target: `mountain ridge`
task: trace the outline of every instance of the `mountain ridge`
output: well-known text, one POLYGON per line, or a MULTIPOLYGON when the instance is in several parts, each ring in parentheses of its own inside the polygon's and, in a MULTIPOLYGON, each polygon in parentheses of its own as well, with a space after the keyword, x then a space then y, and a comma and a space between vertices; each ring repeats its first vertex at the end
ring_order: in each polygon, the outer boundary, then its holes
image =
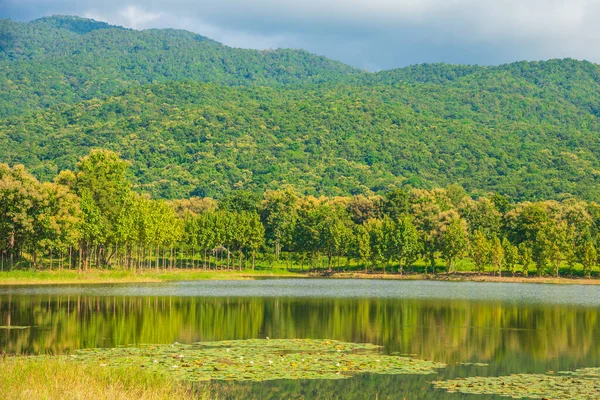
POLYGON ((301 50, 280 49, 271 51, 235 49, 187 31, 114 29, 97 21, 63 17, 28 23, 0 22, 0 33, 0 157, 0 162, 23 163, 39 177, 47 180, 63 168, 70 168, 92 148, 105 147, 115 150, 131 161, 137 187, 158 197, 173 198, 194 195, 220 196, 238 188, 256 191, 290 185, 307 194, 341 195, 378 192, 390 187, 410 186, 428 188, 457 183, 476 195, 494 191, 522 200, 572 195, 600 202, 600 66, 589 62, 567 59, 488 66, 425 64, 371 73, 301 50))

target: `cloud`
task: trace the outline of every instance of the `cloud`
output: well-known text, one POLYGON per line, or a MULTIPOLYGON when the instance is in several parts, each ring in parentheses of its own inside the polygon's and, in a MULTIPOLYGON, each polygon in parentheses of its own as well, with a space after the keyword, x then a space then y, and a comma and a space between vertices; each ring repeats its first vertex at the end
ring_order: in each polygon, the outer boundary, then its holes
POLYGON ((93 9, 88 11, 83 14, 84 17, 102 21, 107 21, 113 24, 135 29, 141 29, 152 26, 152 24, 163 18, 165 14, 158 12, 148 12, 136 6, 129 5, 119 9, 116 13, 104 14, 93 9))
POLYGON ((54 0, 2 0, 8 17, 27 19, 56 13, 84 15, 133 28, 171 27, 191 30, 232 46, 253 48, 300 47, 368 69, 389 68, 424 62, 440 62, 494 64, 524 59, 541 59, 557 57, 572 57, 600 62, 600 48, 596 45, 600 39, 600 0, 220 0, 125 0, 54 0))

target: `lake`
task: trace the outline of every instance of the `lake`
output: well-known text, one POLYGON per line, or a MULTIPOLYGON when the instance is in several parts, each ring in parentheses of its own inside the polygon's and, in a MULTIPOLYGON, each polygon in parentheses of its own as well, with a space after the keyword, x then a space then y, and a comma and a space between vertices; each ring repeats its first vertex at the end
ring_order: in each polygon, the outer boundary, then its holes
POLYGON ((432 380, 474 375, 494 376, 516 373, 531 373, 600 366, 600 288, 593 285, 542 285, 532 284, 322 279, 266 279, 250 281, 209 281, 145 284, 42 286, 0 287, 0 326, 28 326, 24 329, 0 329, 0 350, 12 354, 63 354, 81 348, 158 343, 186 343, 232 339, 266 338, 324 338, 352 342, 366 342, 381 345, 384 353, 412 355, 418 358, 448 363, 448 367, 435 374, 419 376, 401 375, 359 375, 347 380, 272 381, 263 383, 220 383, 227 398, 285 398, 402 399, 467 399, 496 397, 445 393, 430 386, 432 380))

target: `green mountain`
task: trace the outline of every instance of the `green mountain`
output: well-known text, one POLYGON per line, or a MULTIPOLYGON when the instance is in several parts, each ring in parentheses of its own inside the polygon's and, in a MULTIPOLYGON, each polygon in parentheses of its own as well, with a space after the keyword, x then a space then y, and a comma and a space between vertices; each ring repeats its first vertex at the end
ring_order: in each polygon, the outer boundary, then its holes
POLYGON ((50 17, 28 23, 0 22, 0 162, 26 164, 39 178, 49 179, 63 168, 73 168, 78 158, 97 146, 115 150, 131 162, 137 188, 159 197, 172 198, 199 195, 219 196, 237 188, 259 191, 291 184, 304 193, 335 195, 380 191, 392 186, 435 187, 458 183, 472 193, 501 192, 519 200, 561 197, 565 193, 600 202, 600 65, 570 59, 519 63, 493 67, 428 64, 371 74, 300 50, 253 51, 230 48, 190 32, 171 30, 135 31, 75 17, 50 17))
POLYGON ((231 48, 191 32, 169 29, 156 29, 140 31, 122 28, 91 20, 73 17, 48 17, 24 24, 0 19, 0 116, 14 115, 46 108, 54 104, 69 103, 114 94, 134 84, 159 83, 189 79, 226 85, 286 85, 327 82, 365 73, 352 67, 300 50, 287 50, 261 51, 231 48))

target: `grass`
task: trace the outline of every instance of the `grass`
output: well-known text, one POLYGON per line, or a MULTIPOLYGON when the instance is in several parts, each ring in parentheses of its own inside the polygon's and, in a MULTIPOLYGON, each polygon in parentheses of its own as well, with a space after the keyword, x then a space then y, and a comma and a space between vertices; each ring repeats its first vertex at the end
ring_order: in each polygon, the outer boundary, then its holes
POLYGON ((11 271, 0 271, 0 285, 57 284, 145 283, 158 282, 204 280, 233 280, 256 279, 271 277, 319 277, 368 279, 439 280, 466 281, 541 283, 562 284, 574 283, 579 284, 600 284, 598 270, 593 271, 592 279, 584 279, 581 265, 577 265, 572 272, 566 264, 560 265, 561 278, 552 277, 553 271, 547 271, 546 277, 536 277, 533 265, 529 270, 529 277, 523 276, 521 265, 516 267, 516 276, 512 276, 510 272, 504 270, 502 277, 494 276, 489 267, 481 274, 475 272, 475 267, 470 259, 458 260, 456 267, 457 273, 446 275, 442 260, 437 260, 436 274, 432 274, 429 267, 425 273, 425 260, 420 260, 411 267, 407 268, 402 276, 397 273, 397 266, 388 267, 385 275, 381 268, 374 272, 365 273, 363 266, 353 263, 349 266, 346 259, 341 259, 340 266, 333 267, 333 274, 327 274, 325 264, 317 270, 292 266, 283 261, 268 263, 264 262, 258 263, 256 269, 232 270, 177 269, 157 270, 153 268, 138 272, 118 268, 114 269, 103 269, 91 268, 86 271, 36 269, 28 268, 26 264, 11 271))
POLYGON ((266 270, 254 271, 250 270, 234 271, 177 270, 156 272, 155 270, 136 273, 124 270, 107 270, 92 269, 82 272, 64 270, 60 271, 56 270, 51 271, 43 270, 17 270, 0 272, 0 285, 54 284, 87 284, 110 283, 141 283, 195 280, 234 280, 251 279, 274 276, 285 277, 298 277, 304 275, 283 270, 266 270))
MULTIPOLYGON (((25 399, 98 399, 118 400, 133 399, 151 400, 170 399, 178 400, 195 398, 191 390, 163 375, 146 373, 136 368, 103 368, 75 363, 65 358, 9 357, 0 357, 0 398, 8 400, 25 399)), ((212 398, 207 394, 203 394, 203 398, 212 398)))

